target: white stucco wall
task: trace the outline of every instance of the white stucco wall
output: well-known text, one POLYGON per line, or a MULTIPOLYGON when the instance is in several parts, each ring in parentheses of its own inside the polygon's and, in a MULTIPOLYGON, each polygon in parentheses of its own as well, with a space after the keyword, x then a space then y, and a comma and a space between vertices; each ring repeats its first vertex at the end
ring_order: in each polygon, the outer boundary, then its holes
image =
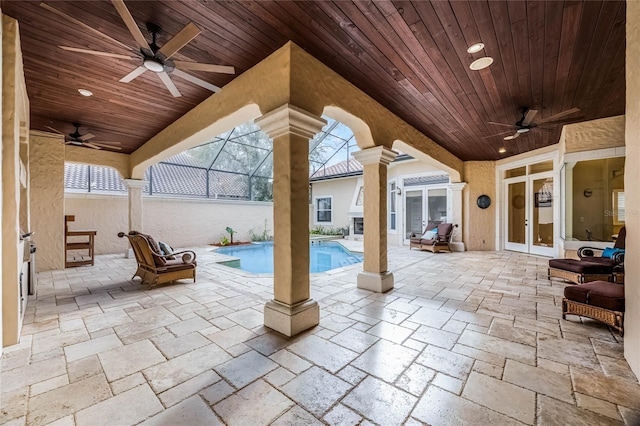
POLYGON ((310 211, 310 229, 318 226, 338 228, 350 225, 350 218, 348 215, 355 190, 357 181, 361 176, 351 177, 312 182, 312 194, 311 199, 312 205, 310 211), (315 222, 315 211, 314 207, 316 197, 332 196, 332 225, 315 222))
MULTIPOLYGON (((229 236, 225 229, 229 226, 235 230, 234 241, 250 241, 249 229, 258 234, 262 233, 266 220, 269 235, 273 235, 273 203, 255 202, 237 202, 214 200, 180 199, 153 197, 143 197, 144 216, 144 232, 152 235, 155 239, 166 242, 175 248, 179 247, 200 246, 218 242, 224 236, 229 236)), ((65 214, 73 214, 77 219, 70 225, 70 229, 95 229, 97 233, 95 241, 96 254, 123 253, 128 246, 127 240, 118 238, 117 233, 121 231, 127 232, 128 214, 128 201, 126 195, 67 194, 65 196, 65 214)))

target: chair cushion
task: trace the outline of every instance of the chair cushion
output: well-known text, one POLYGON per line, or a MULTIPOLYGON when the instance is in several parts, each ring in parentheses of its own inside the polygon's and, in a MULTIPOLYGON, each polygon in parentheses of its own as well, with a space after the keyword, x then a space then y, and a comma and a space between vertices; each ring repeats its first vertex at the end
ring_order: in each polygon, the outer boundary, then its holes
POLYGON ((441 240, 446 240, 446 238, 451 232, 453 225, 450 223, 443 223, 438 225, 438 238, 441 240))
POLYGON ((424 233, 421 237, 421 239, 429 240, 433 240, 438 234, 438 231, 434 229, 433 230, 429 230, 424 232, 424 233))
POLYGON ((593 256, 586 256, 581 258, 581 261, 600 264, 602 265, 606 265, 612 267, 616 265, 615 261, 613 259, 609 258, 593 256))
POLYGON ((584 274, 608 274, 612 272, 612 265, 604 264, 582 260, 568 259, 551 259, 549 262, 549 267, 572 272, 584 274))
POLYGON ((598 307, 605 309, 624 312, 625 308, 624 285, 603 281, 594 281, 585 284, 577 285, 572 285, 565 287, 564 292, 565 298, 576 302, 598 307))

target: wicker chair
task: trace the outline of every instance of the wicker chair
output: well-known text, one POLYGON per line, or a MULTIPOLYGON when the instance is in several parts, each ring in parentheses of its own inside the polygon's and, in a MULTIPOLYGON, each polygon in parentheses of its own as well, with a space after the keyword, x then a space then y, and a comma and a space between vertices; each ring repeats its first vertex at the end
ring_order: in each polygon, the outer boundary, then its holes
POLYGON ((416 247, 422 250, 428 250, 434 253, 442 251, 447 251, 451 252, 450 242, 451 243, 454 228, 458 226, 450 223, 441 223, 437 225, 433 224, 429 224, 425 230, 425 234, 428 231, 437 231, 433 238, 427 239, 421 238, 425 235, 420 235, 412 234, 410 240, 410 249, 416 247))
POLYGON ((179 279, 190 278, 195 282, 196 278, 196 254, 192 251, 183 251, 167 254, 163 254, 160 250, 159 246, 151 236, 134 231, 127 233, 119 232, 118 237, 127 237, 133 250, 138 266, 137 270, 133 276, 132 279, 138 276, 142 279, 142 284, 148 284, 152 287, 156 285, 175 281, 179 279))
POLYGON ((616 330, 623 336, 624 332, 623 324, 624 320, 625 303, 624 294, 624 285, 603 281, 595 281, 580 285, 573 285, 567 286, 564 290, 564 297, 562 303, 562 318, 566 320, 566 315, 571 314, 591 318, 607 324, 616 330))
POLYGON ((563 279, 578 284, 594 281, 598 281, 602 280, 609 281, 623 282, 624 278, 623 270, 624 256, 624 252, 626 237, 626 228, 622 227, 619 232, 618 237, 613 248, 618 250, 610 257, 602 257, 606 249, 591 247, 583 247, 579 248, 578 253, 579 259, 553 259, 549 260, 548 276, 549 280, 553 277, 563 279))

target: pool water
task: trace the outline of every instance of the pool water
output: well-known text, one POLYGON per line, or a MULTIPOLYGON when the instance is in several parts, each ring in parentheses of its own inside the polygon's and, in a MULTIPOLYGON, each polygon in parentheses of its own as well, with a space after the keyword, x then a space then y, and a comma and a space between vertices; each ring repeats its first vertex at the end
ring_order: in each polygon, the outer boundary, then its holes
MULTIPOLYGON (((330 242, 315 242, 310 245, 310 272, 324 272, 329 270, 362 262, 364 256, 346 250, 340 243, 330 242)), ((273 273, 273 257, 274 249, 273 242, 267 242, 263 243, 256 243, 249 245, 219 248, 216 252, 230 256, 236 257, 240 259, 240 264, 239 268, 245 271, 256 273, 273 273)))

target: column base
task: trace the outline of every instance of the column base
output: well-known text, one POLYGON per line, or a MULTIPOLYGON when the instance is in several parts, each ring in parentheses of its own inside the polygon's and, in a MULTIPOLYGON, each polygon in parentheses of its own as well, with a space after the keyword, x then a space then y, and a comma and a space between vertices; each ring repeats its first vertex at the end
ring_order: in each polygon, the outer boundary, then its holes
POLYGON ((451 250, 457 252, 463 252, 465 251, 465 247, 464 242, 454 242, 450 243, 451 250))
POLYGON ((125 251, 124 256, 125 258, 129 259, 134 257, 134 254, 132 248, 129 248, 125 251))
POLYGON ((394 285, 394 278, 392 272, 376 273, 363 271, 358 274, 357 281, 357 286, 358 288, 376 292, 383 293, 393 289, 394 285))
POLYGON ((309 299, 294 305, 289 305, 273 300, 266 302, 264 310, 264 324, 265 326, 289 337, 296 335, 319 324, 319 319, 320 315, 318 302, 309 299))

